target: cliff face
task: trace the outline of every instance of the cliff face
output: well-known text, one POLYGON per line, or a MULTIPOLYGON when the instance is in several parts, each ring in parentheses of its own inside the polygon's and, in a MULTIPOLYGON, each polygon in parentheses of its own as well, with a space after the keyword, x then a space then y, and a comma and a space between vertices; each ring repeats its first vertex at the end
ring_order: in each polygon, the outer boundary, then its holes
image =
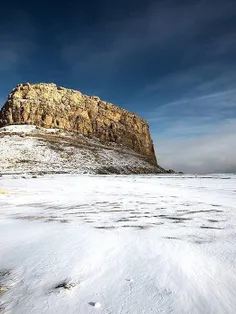
POLYGON ((67 131, 78 133, 90 138, 98 138, 102 144, 116 143, 121 146, 129 148, 138 153, 146 157, 149 162, 156 167, 157 163, 153 145, 150 135, 148 123, 137 115, 129 112, 116 106, 102 100, 98 97, 84 95, 78 91, 55 86, 55 84, 46 84, 42 83, 32 85, 27 83, 18 85, 9 95, 6 103, 0 112, 0 127, 13 124, 30 124, 45 128, 58 128, 67 131))

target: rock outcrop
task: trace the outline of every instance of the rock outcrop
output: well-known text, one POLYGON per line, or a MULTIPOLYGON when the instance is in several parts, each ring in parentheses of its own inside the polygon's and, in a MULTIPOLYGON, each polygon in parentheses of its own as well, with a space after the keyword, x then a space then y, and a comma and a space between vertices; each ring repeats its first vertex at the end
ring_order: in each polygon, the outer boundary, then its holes
POLYGON ((122 147, 125 147, 145 157, 152 165, 157 166, 153 143, 150 136, 148 123, 137 115, 102 100, 99 97, 83 95, 81 92, 56 86, 55 84, 51 84, 41 83, 32 85, 28 83, 24 84, 19 84, 9 95, 7 101, 0 112, 0 127, 15 124, 27 124, 34 125, 45 128, 55 128, 84 135, 89 138, 97 138, 103 144, 115 143, 122 147))

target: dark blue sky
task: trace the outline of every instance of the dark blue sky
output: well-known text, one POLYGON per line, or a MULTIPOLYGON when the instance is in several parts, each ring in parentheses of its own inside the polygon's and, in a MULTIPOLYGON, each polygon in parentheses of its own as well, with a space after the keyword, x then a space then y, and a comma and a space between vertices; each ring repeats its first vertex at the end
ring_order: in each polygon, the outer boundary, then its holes
POLYGON ((3 105, 5 98, 15 85, 21 82, 54 82, 59 85, 79 90, 87 94, 97 95, 124 108, 138 113, 149 121, 155 144, 158 158, 162 165, 186 171, 236 171, 236 0, 168 1, 135 0, 95 1, 45 1, 35 2, 27 1, 8 1, 1 4, 0 23, 0 104, 3 105))

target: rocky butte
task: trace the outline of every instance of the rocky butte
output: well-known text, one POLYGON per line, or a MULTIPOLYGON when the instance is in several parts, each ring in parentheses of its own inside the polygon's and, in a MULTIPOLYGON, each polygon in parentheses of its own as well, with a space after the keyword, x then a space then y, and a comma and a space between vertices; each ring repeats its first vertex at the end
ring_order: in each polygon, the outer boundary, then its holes
POLYGON ((162 172, 165 170, 158 166, 155 154, 153 143, 150 135, 148 123, 139 116, 105 101, 96 96, 87 96, 78 91, 58 86, 52 83, 50 84, 43 83, 35 84, 26 83, 17 85, 9 95, 7 100, 0 113, 0 127, 2 128, 11 125, 33 125, 43 130, 56 129, 62 132, 67 132, 65 137, 65 134, 60 133, 60 137, 64 137, 68 138, 70 134, 76 140, 76 135, 80 135, 88 140, 97 139, 102 146, 110 149, 112 147, 120 152, 133 155, 149 164, 149 169, 145 166, 141 167, 143 170, 129 171, 134 173, 145 172, 162 172))

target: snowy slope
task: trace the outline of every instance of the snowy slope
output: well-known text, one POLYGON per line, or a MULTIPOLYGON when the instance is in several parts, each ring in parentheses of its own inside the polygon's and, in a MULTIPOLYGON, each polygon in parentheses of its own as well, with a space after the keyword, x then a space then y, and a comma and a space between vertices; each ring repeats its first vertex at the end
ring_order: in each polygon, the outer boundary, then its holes
POLYGON ((236 176, 230 175, 204 176, 200 177, 187 176, 108 176, 48 175, 37 179, 3 176, 0 180, 0 290, 2 313, 26 314, 102 313, 117 314, 127 313, 136 314, 164 313, 193 314, 211 313, 218 314, 236 314, 236 189, 236 176))
POLYGON ((65 172, 88 173, 92 174, 101 173, 151 173, 161 172, 164 170, 154 167, 141 156, 135 152, 113 145, 108 147, 103 145, 95 139, 89 139, 73 133, 63 132, 57 129, 49 129, 37 128, 31 125, 12 125, 0 129, 0 172, 7 173, 40 172, 65 172))

